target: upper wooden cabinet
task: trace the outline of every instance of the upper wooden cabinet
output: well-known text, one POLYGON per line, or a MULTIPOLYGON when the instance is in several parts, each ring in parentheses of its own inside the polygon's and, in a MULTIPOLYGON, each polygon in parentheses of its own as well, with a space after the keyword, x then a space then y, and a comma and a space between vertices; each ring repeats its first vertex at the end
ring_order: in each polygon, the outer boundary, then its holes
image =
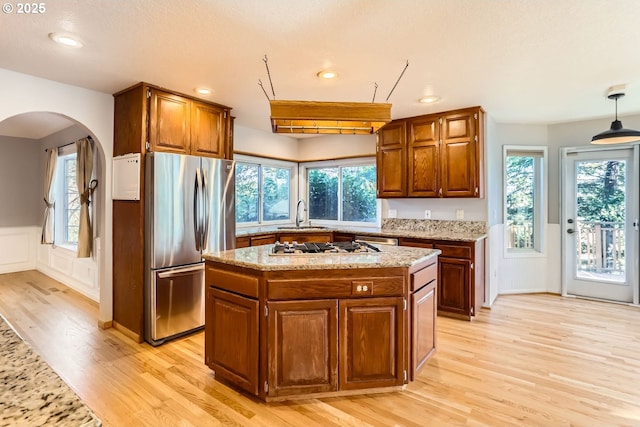
POLYGON ((391 121, 378 132, 377 162, 378 178, 378 197, 482 197, 483 174, 484 112, 480 106, 464 109, 391 121))
POLYGON ((162 151, 220 158, 230 158, 232 153, 227 151, 231 148, 228 142, 230 136, 230 121, 229 108, 177 95, 153 88, 148 88, 149 108, 149 151, 162 151))
POLYGON ((143 83, 115 94, 116 136, 114 146, 114 155, 136 152, 159 151, 219 158, 231 159, 233 155, 232 140, 233 136, 232 121, 229 107, 207 102, 143 83), (123 128, 124 122, 129 125, 123 128), (137 130, 133 134, 130 130, 137 130), (135 140, 131 140, 135 135, 135 140))
POLYGON ((378 133, 377 158, 377 197, 381 198, 392 197, 406 197, 407 189, 406 160, 406 127, 404 121, 394 121, 384 126, 378 133))

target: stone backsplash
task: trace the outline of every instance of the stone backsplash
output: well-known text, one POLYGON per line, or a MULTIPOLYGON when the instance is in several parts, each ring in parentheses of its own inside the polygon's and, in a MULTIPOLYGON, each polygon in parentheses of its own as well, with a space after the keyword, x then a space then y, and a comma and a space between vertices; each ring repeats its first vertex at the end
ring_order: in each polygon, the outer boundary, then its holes
POLYGON ((402 219, 396 218, 387 218, 382 220, 382 229, 395 230, 434 232, 474 233, 483 234, 487 233, 487 227, 486 222, 480 221, 441 220, 402 219))

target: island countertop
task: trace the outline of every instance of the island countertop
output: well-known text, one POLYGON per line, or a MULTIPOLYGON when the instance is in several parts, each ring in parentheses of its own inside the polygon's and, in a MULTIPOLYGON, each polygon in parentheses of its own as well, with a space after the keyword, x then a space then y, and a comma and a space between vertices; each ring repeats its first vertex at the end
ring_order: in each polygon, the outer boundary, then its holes
POLYGON ((208 253, 203 255, 204 260, 265 271, 292 270, 341 269, 410 267, 420 264, 440 254, 441 250, 400 246, 380 246, 381 252, 356 254, 350 253, 338 253, 271 255, 273 244, 224 251, 208 253))

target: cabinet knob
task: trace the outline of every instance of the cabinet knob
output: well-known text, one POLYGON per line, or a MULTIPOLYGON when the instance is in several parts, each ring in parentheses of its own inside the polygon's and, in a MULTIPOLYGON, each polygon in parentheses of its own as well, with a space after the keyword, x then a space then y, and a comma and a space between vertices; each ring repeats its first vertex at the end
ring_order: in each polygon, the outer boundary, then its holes
POLYGON ((364 288, 360 285, 358 285, 357 288, 357 292, 361 292, 363 289, 364 288))
POLYGON ((365 284, 362 288, 363 291, 366 292, 368 291, 368 286, 366 285, 365 284))

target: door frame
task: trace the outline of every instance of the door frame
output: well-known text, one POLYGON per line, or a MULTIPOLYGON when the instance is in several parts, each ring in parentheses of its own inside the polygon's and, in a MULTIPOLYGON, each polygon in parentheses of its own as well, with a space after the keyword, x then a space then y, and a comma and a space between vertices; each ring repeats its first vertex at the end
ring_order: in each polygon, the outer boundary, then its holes
MULTIPOLYGON (((560 147, 559 171, 560 181, 560 203, 558 207, 560 211, 561 249, 561 296, 568 297, 591 299, 587 297, 572 295, 567 293, 567 269, 574 267, 567 265, 568 256, 566 252, 567 226, 567 222, 565 205, 567 201, 566 187, 567 177, 566 171, 568 154, 574 152, 578 153, 608 151, 627 149, 633 150, 632 156, 632 160, 634 164, 631 180, 638 183, 637 192, 631 196, 635 199, 635 218, 637 222, 640 209, 640 149, 638 144, 629 145, 623 144, 618 145, 598 147, 560 147)), ((636 226, 633 248, 636 255, 633 261, 633 266, 631 270, 631 276, 633 297, 631 303, 606 300, 610 302, 636 306, 640 304, 640 267, 639 263, 640 239, 636 226)))

